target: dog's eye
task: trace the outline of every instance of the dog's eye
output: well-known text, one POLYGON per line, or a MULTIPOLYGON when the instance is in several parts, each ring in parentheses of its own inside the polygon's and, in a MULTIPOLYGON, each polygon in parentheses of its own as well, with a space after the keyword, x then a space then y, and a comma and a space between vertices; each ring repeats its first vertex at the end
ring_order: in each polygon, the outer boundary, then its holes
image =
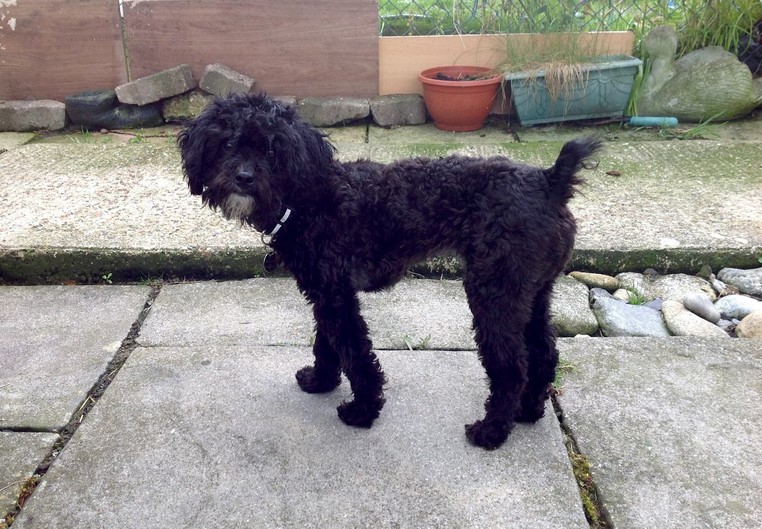
POLYGON ((227 150, 232 150, 234 147, 234 142, 231 140, 226 143, 225 144, 224 148, 227 150))
POLYGON ((267 151, 267 157, 269 158, 273 158, 275 155, 274 150, 271 149, 267 151))

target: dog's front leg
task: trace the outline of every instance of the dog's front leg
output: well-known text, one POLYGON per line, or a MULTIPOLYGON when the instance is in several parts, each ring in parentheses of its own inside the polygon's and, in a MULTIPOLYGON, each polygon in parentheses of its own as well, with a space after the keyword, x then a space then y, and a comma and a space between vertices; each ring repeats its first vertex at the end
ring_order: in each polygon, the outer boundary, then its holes
POLYGON ((313 366, 305 366, 296 373, 296 377, 299 387, 304 391, 308 393, 326 393, 331 391, 337 387, 341 381, 341 372, 340 361, 337 353, 326 337, 322 330, 318 327, 313 350, 315 361, 313 366))
POLYGON ((337 384, 332 376, 338 377, 338 365, 348 378, 354 399, 343 403, 338 408, 338 415, 343 422, 351 426, 370 427, 384 405, 383 386, 385 379, 376 355, 372 351, 367 326, 360 313, 357 294, 349 288, 327 288, 322 291, 320 296, 314 300, 314 311, 317 327, 317 336, 314 351, 315 365, 304 368, 297 373, 297 379, 301 388, 309 393, 310 383, 316 380, 330 391, 337 384))

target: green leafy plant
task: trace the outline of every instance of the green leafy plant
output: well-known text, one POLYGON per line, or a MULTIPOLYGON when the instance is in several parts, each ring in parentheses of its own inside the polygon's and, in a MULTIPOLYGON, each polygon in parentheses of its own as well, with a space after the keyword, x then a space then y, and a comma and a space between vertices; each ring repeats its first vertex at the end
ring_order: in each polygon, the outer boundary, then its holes
POLYGON ((110 272, 101 276, 102 281, 107 284, 112 284, 112 273, 110 272))

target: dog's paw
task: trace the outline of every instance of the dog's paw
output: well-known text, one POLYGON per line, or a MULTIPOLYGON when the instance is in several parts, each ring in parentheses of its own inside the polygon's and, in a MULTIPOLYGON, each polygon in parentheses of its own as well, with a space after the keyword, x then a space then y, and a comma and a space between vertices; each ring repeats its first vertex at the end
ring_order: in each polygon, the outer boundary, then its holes
POLYGON ((368 402, 358 402, 358 400, 354 400, 349 402, 344 402, 340 405, 337 408, 339 418, 346 424, 350 426, 366 428, 370 428, 375 420, 379 416, 383 401, 379 403, 374 401, 368 402))
POLYGON ((493 450, 501 446, 505 441, 510 431, 508 425, 501 425, 481 420, 465 426, 466 436, 469 442, 474 445, 489 450, 493 450))
POLYGON ((340 373, 335 373, 326 374, 316 371, 313 366, 306 366, 298 371, 295 375, 299 386, 305 393, 326 393, 335 389, 341 382, 341 378, 340 373))

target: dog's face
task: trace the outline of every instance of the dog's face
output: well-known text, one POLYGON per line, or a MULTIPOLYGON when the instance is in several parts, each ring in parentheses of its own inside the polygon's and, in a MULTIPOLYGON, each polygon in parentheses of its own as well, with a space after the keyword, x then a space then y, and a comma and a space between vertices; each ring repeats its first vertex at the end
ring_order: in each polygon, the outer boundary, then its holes
POLYGON ((267 231, 283 213, 289 199, 289 190, 303 186, 310 179, 324 174, 333 159, 333 148, 324 139, 324 135, 303 122, 294 108, 262 95, 237 95, 210 103, 200 116, 188 124, 178 137, 184 171, 191 193, 202 196, 203 202, 213 209, 220 209, 225 217, 249 224, 261 231, 267 231))

